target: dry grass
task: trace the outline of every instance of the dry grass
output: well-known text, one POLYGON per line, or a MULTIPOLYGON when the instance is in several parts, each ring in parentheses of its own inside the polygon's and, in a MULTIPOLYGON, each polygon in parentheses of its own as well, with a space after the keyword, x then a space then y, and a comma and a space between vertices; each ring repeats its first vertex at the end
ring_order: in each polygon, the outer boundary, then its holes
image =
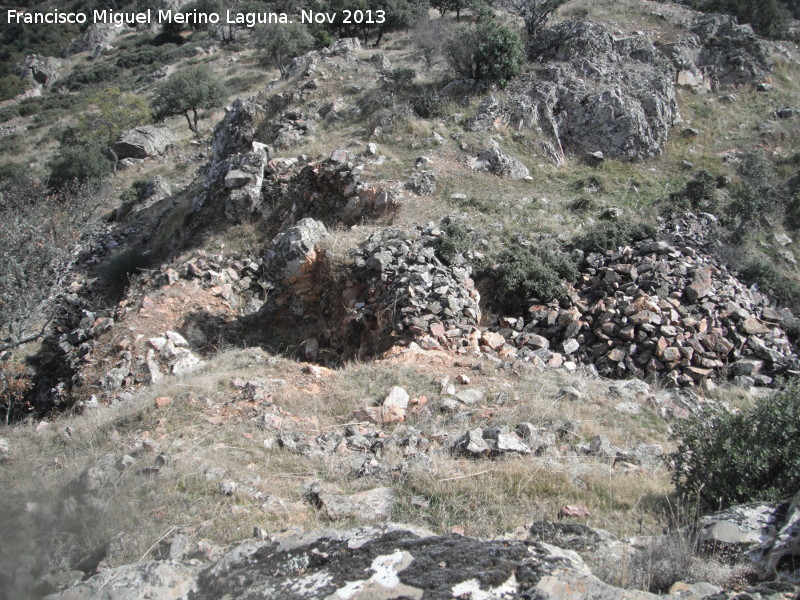
MULTIPOLYGON (((262 444, 271 434, 263 429, 260 415, 268 408, 238 398, 231 380, 259 378, 268 382, 271 403, 290 416, 286 424, 313 436, 332 429, 340 430, 354 408, 379 400, 393 385, 401 385, 413 396, 438 397, 438 377, 464 372, 463 368, 430 369, 420 366, 354 364, 319 378, 303 371, 302 365, 248 349, 219 355, 204 372, 185 379, 172 379, 114 406, 62 417, 42 428, 26 425, 4 430, 13 452, 0 473, 6 539, 37 544, 47 532, 30 523, 24 527, 18 509, 35 500, 41 510, 57 514, 68 484, 106 453, 133 458, 103 501, 103 509, 66 534, 78 548, 94 549, 124 532, 129 539, 127 550, 114 561, 135 561, 169 529, 221 543, 246 539, 256 524, 272 532, 292 524, 308 527, 320 525, 318 513, 301 502, 305 485, 316 479, 333 483, 348 492, 389 484, 400 496, 392 518, 444 532, 459 524, 469 535, 494 536, 536 519, 553 519, 564 504, 584 504, 592 513, 588 523, 625 536, 640 533, 642 527, 657 527, 658 512, 647 508, 671 490, 666 472, 622 472, 584 458, 515 457, 481 461, 464 460, 445 451, 449 441, 431 452, 432 468, 410 467, 397 477, 356 479, 347 461, 334 456, 307 457, 262 444), (231 497, 220 492, 220 479, 236 480, 238 488, 231 497), (167 459, 155 476, 139 475, 141 468, 155 466, 161 454, 167 459), (156 409, 153 399, 159 395, 174 398, 166 408, 156 409), (422 495, 430 502, 425 510, 415 507, 410 500, 422 495)), ((558 378, 547 375, 530 381, 475 374, 471 386, 486 390, 489 396, 504 390, 510 397, 503 406, 444 421, 435 412, 412 416, 408 424, 423 430, 444 425, 452 439, 469 427, 525 420, 543 423, 550 419, 579 418, 583 435, 603 434, 619 444, 633 442, 636 421, 602 416, 610 410, 601 398, 591 398, 583 406, 557 399, 558 378)), ((400 457, 389 454, 383 460, 389 464, 400 457)))

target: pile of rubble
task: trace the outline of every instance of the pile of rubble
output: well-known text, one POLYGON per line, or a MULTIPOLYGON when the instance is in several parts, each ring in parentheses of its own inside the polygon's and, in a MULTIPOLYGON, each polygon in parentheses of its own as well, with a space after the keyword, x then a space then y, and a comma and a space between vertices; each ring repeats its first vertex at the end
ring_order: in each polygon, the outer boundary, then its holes
POLYGON ((713 377, 735 376, 742 385, 770 385, 773 374, 798 369, 798 358, 781 325, 792 317, 788 311, 775 309, 762 294, 744 285, 707 252, 714 217, 687 215, 664 224, 657 239, 646 239, 612 252, 587 254, 583 259, 580 277, 568 302, 532 306, 526 319, 503 318, 498 333, 517 348, 517 356, 554 365, 565 360, 593 364, 600 374, 614 377, 662 375, 676 385, 693 385, 713 377))
POLYGON ((360 179, 364 164, 360 156, 341 150, 335 150, 328 159, 317 163, 304 163, 302 159, 288 158, 276 158, 268 162, 266 170, 267 176, 263 191, 264 202, 273 212, 266 211, 266 215, 271 221, 289 224, 306 217, 311 217, 327 223, 337 223, 352 224, 363 218, 374 218, 393 213, 399 208, 400 191, 393 186, 385 187, 372 185, 360 179))
POLYGON ((435 243, 442 230, 429 227, 417 235, 398 230, 388 229, 374 234, 358 248, 352 251, 354 281, 346 292, 345 302, 350 311, 351 321, 365 323, 368 330, 379 331, 388 325, 391 331, 398 334, 410 333, 415 336, 427 336, 444 341, 460 339, 476 331, 481 312, 479 306, 480 296, 471 277, 471 269, 468 265, 446 266, 436 255, 435 243))

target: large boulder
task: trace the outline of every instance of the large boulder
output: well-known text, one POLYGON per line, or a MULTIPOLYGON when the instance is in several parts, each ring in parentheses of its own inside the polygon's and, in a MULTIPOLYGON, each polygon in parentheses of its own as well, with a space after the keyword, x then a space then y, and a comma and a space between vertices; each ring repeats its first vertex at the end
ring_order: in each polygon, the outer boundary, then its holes
POLYGON ((755 503, 734 506, 702 518, 699 538, 705 549, 723 553, 730 560, 749 561, 760 578, 785 580, 796 583, 800 582, 800 492, 793 499, 785 502, 755 503))
POLYGON ((123 29, 111 23, 91 23, 81 35, 74 39, 68 47, 61 52, 67 56, 85 52, 89 52, 94 59, 110 49, 111 49, 113 40, 122 33, 123 29))
POLYGON ((530 175, 529 169, 517 159, 501 151, 497 147, 493 147, 480 152, 477 156, 469 165, 476 170, 485 170, 501 177, 515 180, 524 178, 530 175))
POLYGON ((467 129, 484 131, 502 124, 518 129, 540 127, 553 141, 556 161, 566 149, 584 156, 602 151, 603 157, 631 161, 661 155, 677 111, 674 86, 674 68, 646 37, 616 40, 605 27, 591 22, 565 21, 542 31, 530 50, 535 67, 511 84, 506 100, 501 107, 497 101, 482 103, 476 116, 467 123, 467 129))
POLYGON ((124 131, 112 145, 112 149, 116 156, 120 160, 127 158, 141 159, 161 155, 178 140, 170 128, 147 125, 124 131))
POLYGON ((51 87, 57 80, 61 71, 65 65, 65 61, 57 58, 42 56, 37 54, 27 55, 22 62, 16 65, 16 73, 23 79, 29 80, 46 88, 51 87))

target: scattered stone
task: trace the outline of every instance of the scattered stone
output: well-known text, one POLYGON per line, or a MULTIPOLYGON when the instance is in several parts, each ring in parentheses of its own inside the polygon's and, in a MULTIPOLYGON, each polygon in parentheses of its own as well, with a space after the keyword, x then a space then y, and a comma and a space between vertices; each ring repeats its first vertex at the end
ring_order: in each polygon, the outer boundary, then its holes
POLYGON ((331 488, 318 483, 313 483, 306 493, 306 499, 317 508, 331 521, 357 517, 366 520, 385 520, 390 516, 392 507, 396 501, 396 494, 390 488, 377 488, 347 496, 331 488))
POLYGON ((172 404, 173 400, 171 397, 166 397, 162 396, 155 399, 155 407, 158 409, 163 409, 172 404))
POLYGON ((569 517, 582 518, 586 518, 590 516, 590 511, 585 506, 581 505, 568 505, 563 507, 559 510, 558 517, 561 518, 569 517))
POLYGON ((496 146, 478 153, 477 158, 470 161, 470 167, 475 170, 485 170, 496 175, 501 177, 515 180, 524 178, 530 175, 528 168, 519 161, 511 156, 500 151, 496 146))

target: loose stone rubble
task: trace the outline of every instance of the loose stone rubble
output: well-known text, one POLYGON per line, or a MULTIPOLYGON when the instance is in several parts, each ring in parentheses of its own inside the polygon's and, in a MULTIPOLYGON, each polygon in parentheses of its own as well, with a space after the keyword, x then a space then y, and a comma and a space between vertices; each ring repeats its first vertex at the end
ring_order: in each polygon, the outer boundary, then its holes
POLYGON ((796 369, 799 361, 780 324, 792 316, 784 311, 776 310, 763 295, 743 285, 709 253, 714 217, 689 215, 664 224, 657 238, 639 241, 631 246, 603 254, 591 253, 583 257, 580 277, 567 304, 532 305, 523 325, 517 320, 512 331, 506 331, 525 356, 547 362, 557 355, 593 365, 603 375, 644 377, 649 373, 665 375, 668 381, 680 385, 693 385, 714 377, 737 377, 741 384, 769 385, 774 374, 796 369))
POLYGON ((435 228, 424 230, 416 235, 401 231, 389 229, 376 233, 358 248, 351 252, 353 263, 353 283, 344 293, 351 323, 368 331, 388 330, 388 333, 403 334, 407 332, 420 337, 425 336, 428 347, 435 347, 449 339, 459 338, 475 333, 480 318, 479 295, 470 276, 472 271, 468 265, 455 267, 445 265, 436 255, 435 244, 440 230, 435 228))

